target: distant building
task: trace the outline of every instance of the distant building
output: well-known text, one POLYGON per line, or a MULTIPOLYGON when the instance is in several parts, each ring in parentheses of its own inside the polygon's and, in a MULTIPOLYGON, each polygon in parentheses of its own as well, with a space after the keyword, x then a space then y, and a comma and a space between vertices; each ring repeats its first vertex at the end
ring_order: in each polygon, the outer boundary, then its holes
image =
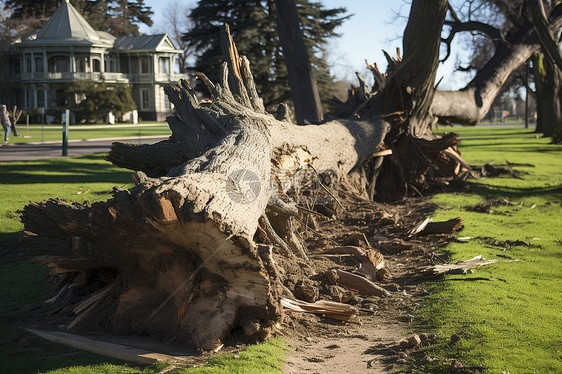
POLYGON ((68 105, 64 91, 70 82, 82 81, 87 82, 115 84, 129 84, 132 89, 132 96, 137 105, 139 116, 144 120, 164 120, 171 112, 171 106, 163 90, 164 85, 176 82, 186 75, 174 74, 175 58, 181 51, 177 49, 167 34, 114 37, 107 32, 95 31, 71 4, 66 0, 40 30, 25 37, 12 45, 10 55, 10 74, 7 80, 8 86, 7 92, 3 92, 2 100, 11 105, 18 105, 21 109, 60 108, 68 105))

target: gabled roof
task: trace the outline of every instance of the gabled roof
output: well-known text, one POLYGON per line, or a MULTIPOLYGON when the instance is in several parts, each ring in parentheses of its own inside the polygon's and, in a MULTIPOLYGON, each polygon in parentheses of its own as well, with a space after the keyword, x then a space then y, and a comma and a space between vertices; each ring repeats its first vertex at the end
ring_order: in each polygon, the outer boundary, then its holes
POLYGON ((148 51, 171 52, 179 53, 179 52, 172 41, 167 34, 157 34, 155 35, 149 35, 123 36, 116 39, 114 45, 114 49, 126 51, 148 51))
POLYGON ((34 44, 57 44, 61 43, 68 44, 112 44, 113 40, 109 38, 107 33, 100 34, 100 32, 95 31, 91 26, 73 6, 69 2, 69 0, 65 0, 43 27, 37 34, 36 38, 31 42, 34 44))

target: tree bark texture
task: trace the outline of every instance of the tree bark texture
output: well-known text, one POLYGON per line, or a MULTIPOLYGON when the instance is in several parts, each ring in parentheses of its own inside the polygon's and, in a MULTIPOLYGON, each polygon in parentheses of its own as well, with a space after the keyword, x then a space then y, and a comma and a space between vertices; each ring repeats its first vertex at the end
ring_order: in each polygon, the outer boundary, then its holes
POLYGON ((313 72, 310 61, 309 52, 303 40, 299 18, 296 4, 294 0, 276 0, 277 29, 279 34, 279 40, 282 48, 295 108, 295 113, 298 124, 304 124, 304 121, 315 123, 321 122, 323 118, 323 114, 322 107, 313 72))
POLYGON ((535 132, 542 133, 545 137, 549 137, 553 135, 557 125, 557 122, 560 117, 560 98, 562 82, 562 75, 559 70, 549 59, 544 57, 538 53, 533 54, 533 70, 535 78, 535 92, 537 103, 537 126, 535 132))

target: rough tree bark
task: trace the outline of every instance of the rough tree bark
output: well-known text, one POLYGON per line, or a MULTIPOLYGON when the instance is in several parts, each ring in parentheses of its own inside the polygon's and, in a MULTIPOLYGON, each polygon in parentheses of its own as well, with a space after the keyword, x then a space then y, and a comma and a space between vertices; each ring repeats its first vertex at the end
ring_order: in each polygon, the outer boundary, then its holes
POLYGON ((294 0, 276 0, 277 28, 279 35, 279 40, 282 47, 284 60, 287 67, 288 76, 294 103, 296 120, 298 124, 305 124, 304 120, 314 123, 318 123, 322 121, 323 117, 323 111, 316 83, 311 66, 309 55, 303 39, 296 4, 294 0))
MULTIPOLYGON (((22 216, 26 240, 38 260, 45 262, 60 279, 59 286, 73 284, 67 289, 92 295, 75 308, 78 317, 68 327, 82 330, 103 328, 122 333, 148 334, 167 340, 173 339, 207 349, 215 348, 235 329, 240 328, 249 336, 260 340, 275 329, 282 316, 279 264, 274 258, 290 257, 306 268, 306 252, 295 237, 291 219, 297 208, 291 200, 290 192, 295 186, 294 173, 305 168, 332 175, 337 181, 353 173, 376 185, 377 197, 389 190, 401 197, 416 182, 427 182, 430 176, 449 176, 458 173, 462 160, 453 147, 458 141, 455 134, 435 138, 428 132, 437 117, 455 119, 464 117, 455 105, 443 105, 443 98, 454 93, 436 93, 432 102, 435 63, 446 1, 414 0, 411 8, 428 16, 424 23, 412 13, 408 27, 405 60, 387 58, 391 63, 386 75, 377 73, 380 90, 352 111, 352 119, 336 120, 319 125, 298 126, 287 121, 282 106, 275 117, 266 112, 255 88, 247 59, 239 56, 227 32, 223 33, 223 47, 227 56, 219 84, 214 84, 200 74, 212 94, 212 104, 205 106, 200 104, 186 81, 176 87, 167 87, 166 92, 178 112, 167 119, 173 134, 168 140, 149 146, 115 144, 108 158, 114 164, 135 170, 135 187, 129 190, 116 189, 110 201, 92 204, 69 204, 55 199, 27 205, 22 216), (258 226, 267 236, 274 247, 256 242, 258 226), (411 43, 418 35, 423 35, 427 45, 411 43), (361 172, 366 164, 373 166, 369 174, 361 172)), ((495 84, 500 84, 510 65, 498 56, 488 72, 495 84)), ((478 95, 461 93, 455 99, 479 108, 485 105, 477 100, 491 96, 480 89, 478 95)), ((503 55, 508 60, 518 58, 515 53, 503 55)))

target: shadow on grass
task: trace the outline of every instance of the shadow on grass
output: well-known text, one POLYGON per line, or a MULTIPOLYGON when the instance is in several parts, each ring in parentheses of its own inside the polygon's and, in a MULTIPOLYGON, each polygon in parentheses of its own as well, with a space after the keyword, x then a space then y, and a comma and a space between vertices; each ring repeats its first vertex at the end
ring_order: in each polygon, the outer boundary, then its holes
POLYGON ((476 144, 472 145, 468 144, 462 144, 461 150, 470 148, 474 151, 479 150, 488 150, 500 152, 531 153, 529 154, 540 153, 550 153, 558 155, 558 154, 562 153, 562 147, 550 146, 538 147, 534 147, 522 146, 526 143, 520 143, 521 147, 514 147, 517 143, 499 143, 495 144, 485 144, 487 145, 476 144))
POLYGON ((523 198, 533 196, 542 197, 549 200, 558 200, 562 199, 562 183, 555 186, 547 187, 534 187, 524 188, 501 186, 492 186, 483 184, 476 182, 468 182, 470 188, 470 192, 484 197, 505 198, 512 199, 523 198))
POLYGON ((10 163, 2 165, 1 172, 0 184, 24 184, 47 183, 120 183, 118 182, 126 183, 130 181, 132 171, 124 169, 120 169, 103 160, 103 155, 90 155, 75 158, 72 160, 80 162, 70 162, 65 159, 54 159, 35 161, 10 163))

